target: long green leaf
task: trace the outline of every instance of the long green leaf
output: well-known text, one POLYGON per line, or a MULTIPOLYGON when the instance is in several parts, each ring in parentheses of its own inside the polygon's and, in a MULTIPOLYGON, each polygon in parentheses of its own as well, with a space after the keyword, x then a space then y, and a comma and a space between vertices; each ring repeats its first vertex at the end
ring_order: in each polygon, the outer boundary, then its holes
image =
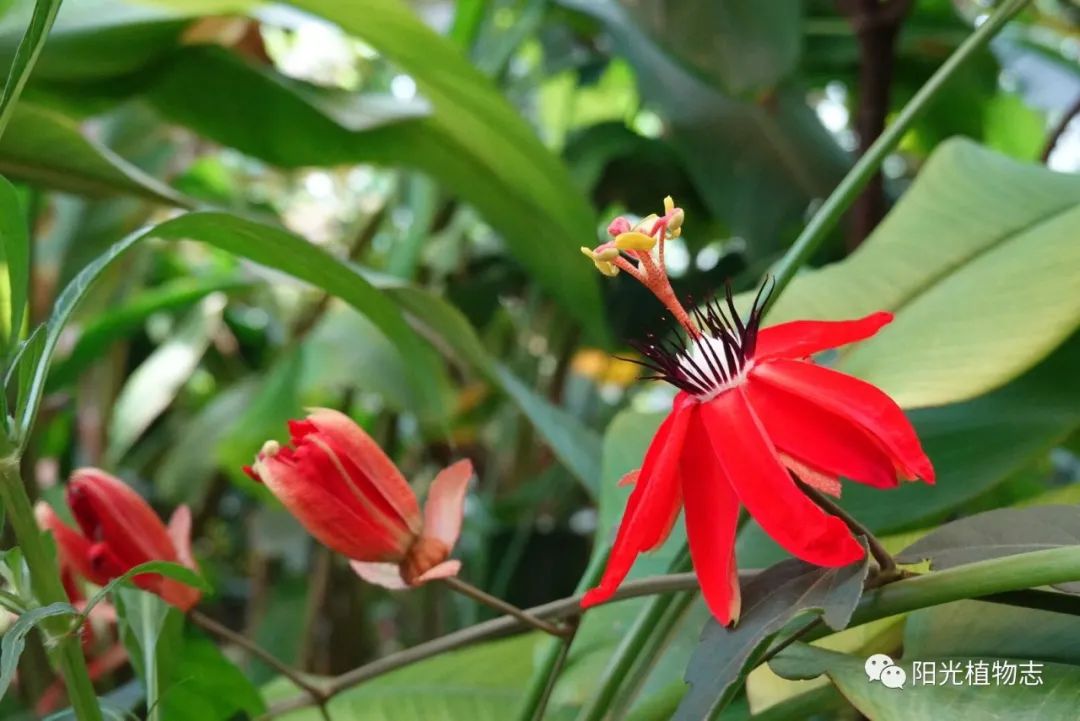
POLYGON ((0 700, 4 697, 17 669, 18 661, 25 647, 26 637, 37 624, 47 618, 63 615, 77 615, 77 610, 68 603, 55 603, 47 606, 35 608, 23 613, 5 633, 0 644, 0 700))
POLYGON ((4 302, 8 306, 2 320, 3 345, 9 347, 18 338, 22 325, 28 295, 30 264, 30 243, 25 215, 14 187, 4 178, 0 176, 0 255, 0 260, 6 268, 6 296, 0 302, 0 313, 4 302))
POLYGON ((1080 220, 1080 177, 1051 172, 1040 166, 1017 162, 964 140, 953 140, 939 147, 892 212, 864 244, 846 260, 797 277, 769 314, 769 322, 801 318, 839 319, 889 309, 897 319, 875 337, 851 348, 838 367, 879 385, 905 407, 933 406, 968 399, 997 387, 1026 371, 1069 337, 1080 324, 1080 248, 1073 229, 1080 220))
POLYGON ((109 264, 141 240, 151 237, 172 240, 190 239, 204 242, 306 281, 340 297, 366 316, 395 344, 415 383, 414 388, 420 407, 437 408, 437 389, 433 388, 432 375, 418 365, 417 358, 427 358, 423 342, 408 325, 393 302, 369 283, 360 273, 341 263, 321 249, 286 231, 223 213, 191 213, 134 233, 119 241, 82 270, 58 297, 47 325, 41 359, 36 365, 27 387, 27 401, 18 418, 19 438, 25 441, 40 404, 48 372, 61 332, 88 289, 109 264))
POLYGON ((61 0, 37 0, 27 29, 17 48, 0 96, 0 135, 2 135, 10 119, 16 103, 44 46, 46 38, 60 8, 61 0))
POLYGON ((501 212, 491 218, 521 262, 531 269, 540 283, 587 327, 601 336, 606 333, 602 321, 598 282, 590 266, 580 263, 579 246, 590 245, 596 231, 594 215, 560 161, 541 144, 535 134, 489 80, 467 60, 460 47, 435 33, 401 0, 366 0, 344 3, 333 0, 294 0, 293 4, 328 19, 374 47, 409 73, 434 109, 428 124, 448 142, 447 147, 430 148, 432 162, 446 157, 448 151, 464 154, 473 166, 466 183, 452 189, 463 194, 487 215, 498 202, 521 207, 522 217, 513 220, 501 212), (503 193, 486 199, 468 191, 468 186, 485 178, 496 180, 503 193))
POLYGON ((75 123, 57 112, 26 102, 20 102, 15 109, 6 132, 0 139, 0 171, 10 177, 46 187, 88 196, 131 195, 169 206, 192 208, 196 203, 132 165, 100 143, 83 135, 75 123))
POLYGON ((234 277, 181 278, 132 296, 121 305, 94 316, 81 329, 74 347, 65 357, 55 362, 48 378, 48 388, 50 392, 75 380, 80 372, 97 359, 116 341, 126 337, 141 326, 152 314, 185 308, 214 292, 227 292, 250 287, 250 283, 234 277))
POLYGON ((116 464, 161 413, 165 411, 198 366, 212 339, 220 331, 225 302, 223 296, 211 296, 206 298, 182 321, 166 341, 159 346, 136 368, 130 373, 115 400, 109 423, 107 457, 110 466, 116 464))

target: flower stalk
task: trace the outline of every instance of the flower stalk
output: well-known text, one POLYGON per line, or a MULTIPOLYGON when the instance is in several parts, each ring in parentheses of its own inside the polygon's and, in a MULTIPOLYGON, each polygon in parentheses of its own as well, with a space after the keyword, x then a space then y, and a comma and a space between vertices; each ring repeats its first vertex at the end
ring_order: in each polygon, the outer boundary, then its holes
MULTIPOLYGON (((33 592, 41 606, 67 602, 67 596, 63 587, 56 562, 51 558, 45 546, 19 471, 19 462, 16 457, 8 456, 0 460, 0 502, 7 513, 17 542, 30 571, 33 592)), ((102 715, 83 655, 78 634, 69 634, 70 619, 55 617, 42 621, 43 628, 57 639, 55 657, 63 677, 73 712, 79 721, 102 721, 102 715)))

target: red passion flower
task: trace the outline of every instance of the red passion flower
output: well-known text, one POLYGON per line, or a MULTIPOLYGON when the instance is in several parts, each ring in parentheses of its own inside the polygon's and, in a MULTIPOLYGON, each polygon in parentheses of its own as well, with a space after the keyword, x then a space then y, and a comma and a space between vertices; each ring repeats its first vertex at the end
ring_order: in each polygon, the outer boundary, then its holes
POLYGON ((244 469, 252 478, 265 484, 312 535, 329 548, 350 558, 353 570, 365 580, 392 589, 402 589, 459 573, 460 561, 448 559, 460 533, 466 491, 473 472, 470 460, 461 460, 442 470, 432 482, 422 515, 415 494, 399 470, 366 432, 343 413, 327 409, 316 409, 303 421, 289 421, 292 448, 268 440, 251 466, 244 469))
POLYGON ((865 551, 842 520, 825 512, 801 490, 794 477, 826 494, 839 495, 841 477, 883 489, 897 486, 900 480, 934 481, 934 470, 902 409, 875 386, 812 362, 811 355, 868 338, 893 319, 884 311, 854 320, 828 322, 805 320, 760 328, 767 295, 762 287, 745 320, 738 314, 729 288, 723 301, 714 301, 687 312, 677 300, 664 269, 664 241, 679 234, 684 213, 667 198, 664 217, 650 216, 636 226, 619 217, 608 229, 614 239, 586 253, 607 276, 625 271, 648 287, 671 312, 682 330, 669 340, 653 338, 635 345, 653 376, 679 388, 671 410, 647 450, 642 467, 625 480, 634 484, 601 583, 586 594, 582 606, 588 607, 610 599, 640 553, 656 549, 666 538, 683 507, 692 561, 707 605, 724 626, 739 618, 740 600, 734 549, 739 511, 742 506, 780 546, 798 558, 821 566, 843 566, 862 558, 865 551))
MULTIPOLYGON (((82 596, 71 576, 78 573, 97 585, 103 585, 138 565, 151 561, 168 561, 182 564, 197 571, 191 551, 191 513, 186 506, 178 507, 166 527, 145 500, 122 481, 99 469, 83 468, 73 473, 66 492, 66 499, 80 530, 69 527, 46 504, 38 504, 35 511, 39 526, 52 532, 57 544, 62 575, 69 596, 74 602, 82 596)), ((194 606, 202 596, 197 589, 157 574, 139 574, 132 579, 135 584, 162 597, 167 602, 185 611, 194 606)))

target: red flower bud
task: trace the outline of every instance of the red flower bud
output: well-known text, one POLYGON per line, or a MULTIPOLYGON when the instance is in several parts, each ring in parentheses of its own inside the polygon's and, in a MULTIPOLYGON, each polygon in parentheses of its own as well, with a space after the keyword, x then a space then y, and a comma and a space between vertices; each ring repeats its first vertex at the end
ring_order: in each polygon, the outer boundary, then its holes
POLYGON ((291 448, 268 440, 252 465, 244 470, 266 485, 313 536, 325 545, 351 559, 354 570, 364 579, 390 588, 403 588, 457 573, 461 563, 447 560, 459 534, 466 488, 473 472, 470 461, 460 461, 441 472, 433 482, 423 516, 413 491, 396 466, 357 424, 340 412, 317 408, 304 421, 290 421, 291 448))
MULTIPOLYGON (((167 528, 147 503, 125 483, 101 470, 87 468, 75 471, 67 488, 67 501, 82 531, 81 535, 56 520, 47 526, 56 536, 62 554, 83 576, 100 585, 140 564, 151 561, 169 561, 195 568, 190 545, 191 513, 185 505, 176 509, 167 528)), ((132 581, 141 588, 154 592, 173 605, 185 611, 197 603, 201 594, 197 589, 156 574, 138 574, 132 581)))

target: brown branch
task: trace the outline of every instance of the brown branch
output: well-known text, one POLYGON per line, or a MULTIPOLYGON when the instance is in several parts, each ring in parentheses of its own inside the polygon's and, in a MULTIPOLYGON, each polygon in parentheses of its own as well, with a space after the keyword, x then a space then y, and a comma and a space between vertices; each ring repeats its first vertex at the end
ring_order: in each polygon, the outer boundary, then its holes
POLYGON ((1062 117, 1049 134, 1040 156, 1041 160, 1044 164, 1048 162, 1050 156, 1061 138, 1074 118, 1080 113, 1080 96, 1068 107, 1062 117))
MULTIPOLYGON (((514 617, 506 615, 474 625, 376 660, 334 678, 323 687, 329 698, 369 680, 411 664, 485 640, 529 629, 529 625, 514 617)), ((695 589, 697 585, 696 575, 692 572, 661 576, 625 582, 606 604, 639 597, 695 589)), ((537 618, 553 620, 580 615, 583 593, 527 609, 528 614, 537 618)), ((304 694, 273 705, 268 713, 260 717, 260 721, 267 721, 294 710, 312 705, 312 700, 304 694)), ((744 582, 753 576, 757 571, 740 572, 740 579, 744 582)))
MULTIPOLYGON (((896 42, 903 22, 912 4, 912 0, 839 0, 837 4, 841 12, 846 15, 855 33, 859 51, 858 100, 855 122, 859 156, 864 154, 884 130, 889 109, 895 57, 896 42)), ((883 178, 880 171, 874 174, 852 207, 848 241, 849 250, 853 250, 864 240, 883 218, 887 209, 883 178)))
POLYGON ((563 638, 570 636, 573 632, 572 628, 564 627, 547 622, 528 613, 519 608, 485 592, 478 588, 454 576, 443 578, 443 583, 455 591, 479 603, 486 605, 499 612, 513 617, 527 625, 556 637, 563 638))

